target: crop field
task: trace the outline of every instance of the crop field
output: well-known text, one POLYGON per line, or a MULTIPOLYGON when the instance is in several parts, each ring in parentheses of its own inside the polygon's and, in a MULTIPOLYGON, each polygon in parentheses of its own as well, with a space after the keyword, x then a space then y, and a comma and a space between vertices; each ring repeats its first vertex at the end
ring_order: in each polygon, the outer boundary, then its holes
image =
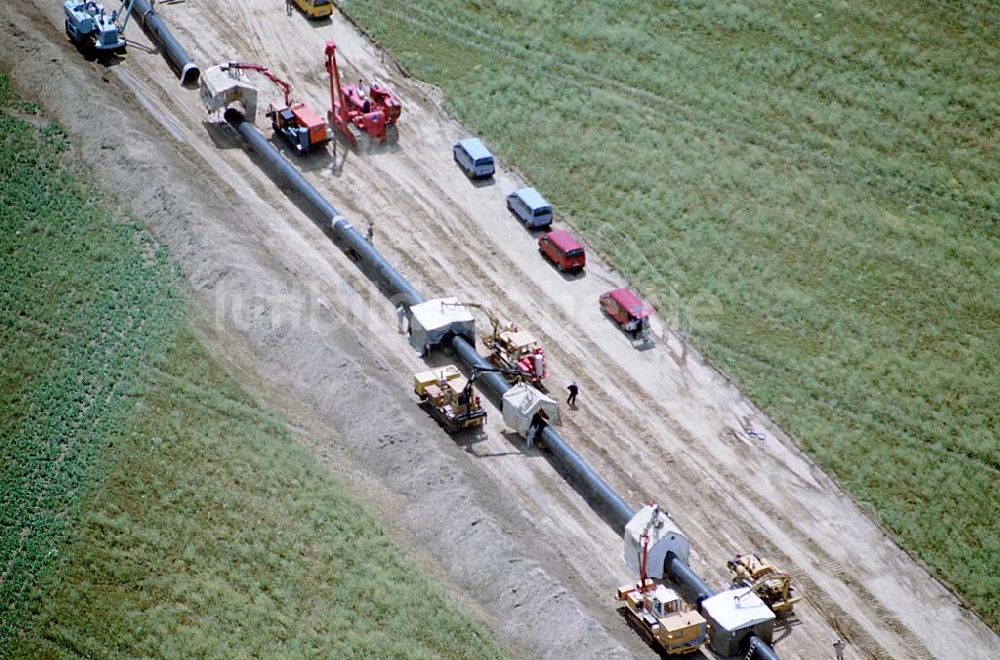
POLYGON ((71 167, 64 161, 69 143, 59 126, 39 121, 35 106, 17 100, 6 77, 0 76, 0 240, 2 279, 0 290, 0 419, 3 459, 0 465, 0 648, 7 646, 37 584, 58 567, 63 542, 71 534, 88 490, 101 481, 129 432, 127 421, 137 402, 142 372, 160 360, 179 323, 174 272, 150 236, 134 223, 116 221, 111 212, 101 207, 94 190, 71 176, 71 167))
POLYGON ((718 366, 776 420, 890 532, 996 629, 1000 623, 1000 388, 997 384, 1000 355, 1000 184, 998 170, 1000 90, 1000 31, 992 3, 689 3, 391 0, 374 3, 343 0, 338 4, 414 74, 445 89, 448 108, 540 189, 607 256, 718 366))
POLYGON ((189 322, 179 273, 161 247, 138 225, 107 209, 96 189, 76 179, 67 138, 59 127, 41 120, 36 106, 20 101, 0 73, 0 227, 3 255, 0 415, 3 461, 0 479, 0 655, 14 657, 230 657, 236 656, 437 657, 498 657, 505 654, 473 616, 450 603, 449 596, 404 559, 381 526, 308 451, 293 440, 284 423, 260 408, 208 354, 189 322))

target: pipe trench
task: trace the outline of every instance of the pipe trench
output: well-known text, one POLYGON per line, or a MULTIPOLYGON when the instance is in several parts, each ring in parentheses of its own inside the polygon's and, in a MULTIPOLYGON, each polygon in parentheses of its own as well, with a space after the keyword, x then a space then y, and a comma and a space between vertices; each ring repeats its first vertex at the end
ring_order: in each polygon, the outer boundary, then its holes
POLYGON ((185 50, 175 38, 160 18, 153 7, 150 0, 133 0, 133 13, 152 40, 163 52, 172 66, 178 73, 182 85, 197 83, 200 76, 200 70, 185 50))
MULTIPOLYGON (((239 111, 231 108, 224 112, 224 119, 242 135, 256 152, 323 217, 329 218, 333 232, 359 255, 364 264, 385 288, 394 304, 414 305, 423 302, 423 298, 401 274, 323 197, 239 111)), ((626 525, 637 512, 601 478, 555 429, 546 425, 536 442, 553 455, 573 483, 580 488, 593 506, 602 513, 617 533, 623 536, 626 525)), ((671 552, 666 557, 665 571, 679 586, 690 602, 700 608, 702 601, 715 593, 688 565, 671 552)), ((492 367, 464 337, 456 336, 450 340, 449 346, 469 369, 492 367)), ((500 373, 484 372, 478 376, 477 384, 498 402, 511 386, 500 373)), ((748 638, 748 660, 779 660, 770 646, 754 634, 748 638)))

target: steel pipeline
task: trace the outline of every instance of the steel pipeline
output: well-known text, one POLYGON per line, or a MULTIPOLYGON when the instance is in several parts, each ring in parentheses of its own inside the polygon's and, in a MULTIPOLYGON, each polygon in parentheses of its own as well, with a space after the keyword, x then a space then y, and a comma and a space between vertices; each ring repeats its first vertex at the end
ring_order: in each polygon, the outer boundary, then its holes
MULTIPOLYGON (((367 267, 381 279, 394 303, 408 306, 422 302, 423 298, 345 218, 324 198, 302 176, 238 110, 231 108, 225 111, 224 117, 250 144, 252 148, 300 194, 322 217, 330 219, 332 231, 355 251, 367 267)), ((619 534, 634 514, 632 508, 605 482, 589 466, 553 428, 547 426, 540 435, 539 444, 546 447, 564 467, 574 481, 584 487, 588 495, 602 507, 619 534)), ((451 339, 450 346, 469 368, 487 368, 491 366, 464 337, 456 336, 451 339)), ((493 372, 484 372, 478 376, 480 387, 499 400, 510 386, 501 375, 493 372)))
POLYGON ((179 74, 181 85, 198 82, 200 70, 185 50, 173 36, 154 9, 151 0, 133 0, 132 11, 156 45, 162 49, 168 59, 179 74))
POLYGON ((394 303, 409 306, 423 301, 422 296, 381 255, 363 235, 359 232, 326 200, 298 172, 239 111, 229 107, 223 117, 249 142, 253 149, 299 193, 324 218, 329 220, 333 231, 384 283, 394 303))
MULTIPOLYGON (((329 218, 333 232, 351 247, 370 270, 380 278, 394 303, 409 305, 423 302, 423 297, 385 259, 326 199, 322 197, 260 132, 236 109, 225 110, 224 117, 248 142, 253 149, 325 218, 329 218)), ((564 468, 574 482, 583 487, 590 498, 605 514, 617 533, 622 534, 635 512, 586 462, 552 427, 545 427, 537 443, 548 449, 564 468)), ((701 601, 715 593, 683 560, 668 552, 665 569, 688 595, 689 601, 700 607, 701 601)), ((456 336, 450 340, 450 346, 464 363, 470 368, 491 366, 464 337, 456 336)), ((481 387, 498 399, 511 387, 499 373, 485 371, 477 377, 481 387)), ((771 647, 753 634, 748 639, 752 653, 746 660, 778 660, 771 647)))
MULTIPOLYGON (((546 426, 537 440, 538 444, 547 448, 567 472, 575 483, 584 489, 592 502, 596 502, 618 533, 622 534, 627 523, 634 515, 634 511, 586 462, 551 426, 546 426)), ((454 337, 450 344, 455 353, 470 367, 488 367, 492 366, 462 337, 454 337)), ((499 373, 487 372, 479 375, 479 383, 499 401, 510 386, 499 373)))

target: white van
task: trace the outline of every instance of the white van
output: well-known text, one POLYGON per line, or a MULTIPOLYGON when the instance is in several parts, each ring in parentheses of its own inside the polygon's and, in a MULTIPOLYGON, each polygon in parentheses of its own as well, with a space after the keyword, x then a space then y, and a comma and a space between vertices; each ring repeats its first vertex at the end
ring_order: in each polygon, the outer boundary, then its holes
POLYGON ((507 195, 507 208, 528 227, 534 229, 549 227, 553 221, 553 211, 551 205, 539 194, 535 188, 528 187, 507 195))
POLYGON ((475 179, 492 177, 495 172, 494 158, 478 138, 467 138, 460 141, 453 146, 453 155, 455 160, 468 177, 475 179))

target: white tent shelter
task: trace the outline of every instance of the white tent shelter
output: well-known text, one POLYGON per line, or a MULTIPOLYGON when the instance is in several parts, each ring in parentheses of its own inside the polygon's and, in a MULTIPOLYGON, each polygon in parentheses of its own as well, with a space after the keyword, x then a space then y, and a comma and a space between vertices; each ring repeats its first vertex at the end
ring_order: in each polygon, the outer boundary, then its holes
POLYGON ((503 396, 502 414, 505 424, 527 439, 529 429, 536 414, 543 411, 549 424, 556 424, 560 422, 557 402, 526 383, 520 383, 510 388, 503 396))
POLYGON ((424 355, 425 349, 439 344, 448 334, 464 336, 470 343, 475 344, 475 330, 474 319, 470 311, 459 303, 457 298, 452 297, 430 300, 410 307, 410 342, 420 355, 424 355))

